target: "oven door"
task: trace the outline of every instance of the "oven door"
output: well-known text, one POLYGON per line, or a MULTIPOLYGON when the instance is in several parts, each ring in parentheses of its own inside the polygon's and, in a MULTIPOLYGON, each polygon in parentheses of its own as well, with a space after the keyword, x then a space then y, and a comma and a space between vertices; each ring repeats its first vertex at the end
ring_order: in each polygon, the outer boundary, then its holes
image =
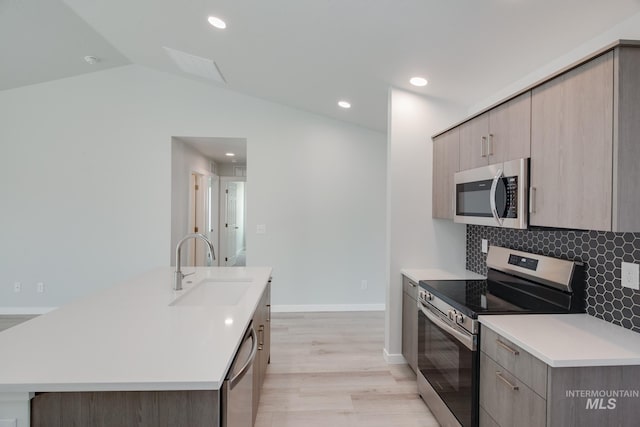
POLYGON ((528 217, 528 159, 520 159, 507 162, 459 172, 455 174, 454 221, 462 223, 523 229, 527 229, 528 217))
POLYGON ((466 427, 478 425, 479 400, 478 396, 479 364, 479 355, 477 347, 477 336, 469 333, 445 317, 443 313, 428 304, 419 301, 418 373, 425 381, 423 387, 419 385, 421 395, 436 417, 441 425, 461 425, 466 427))

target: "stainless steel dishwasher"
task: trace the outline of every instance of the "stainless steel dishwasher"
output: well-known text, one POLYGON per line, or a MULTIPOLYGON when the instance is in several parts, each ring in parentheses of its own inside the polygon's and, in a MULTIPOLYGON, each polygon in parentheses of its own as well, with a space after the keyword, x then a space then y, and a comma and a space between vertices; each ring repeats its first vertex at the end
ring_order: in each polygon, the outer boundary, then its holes
POLYGON ((253 420, 252 404, 253 388, 253 366, 258 347, 257 337, 252 322, 247 329, 239 349, 236 354, 222 387, 222 427, 251 427, 253 420))

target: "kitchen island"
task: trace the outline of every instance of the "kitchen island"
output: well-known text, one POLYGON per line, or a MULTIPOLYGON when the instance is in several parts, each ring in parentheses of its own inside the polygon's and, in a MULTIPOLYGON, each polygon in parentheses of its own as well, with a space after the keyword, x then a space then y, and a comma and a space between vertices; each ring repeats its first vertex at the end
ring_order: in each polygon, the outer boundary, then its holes
POLYGON ((154 270, 119 285, 109 288, 0 333, 0 425, 25 427, 30 425, 31 401, 38 392, 118 392, 215 391, 220 390, 235 355, 269 282, 271 268, 213 267, 196 267, 186 271, 196 273, 185 278, 182 291, 173 291, 173 268, 167 267, 154 270))

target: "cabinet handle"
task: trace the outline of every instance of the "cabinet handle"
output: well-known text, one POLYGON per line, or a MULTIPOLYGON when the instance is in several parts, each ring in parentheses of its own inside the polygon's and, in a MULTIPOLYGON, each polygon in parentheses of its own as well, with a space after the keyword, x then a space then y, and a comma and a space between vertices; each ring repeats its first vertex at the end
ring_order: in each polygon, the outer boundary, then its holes
POLYGON ((417 285, 414 283, 410 281, 408 282, 410 286, 415 288, 417 285))
POLYGON ((266 305, 268 312, 267 310, 267 315, 266 322, 270 322, 271 314, 271 305, 269 304, 266 305))
POLYGON ((493 156, 493 139, 494 135, 489 133, 487 143, 487 148, 488 154, 489 156, 493 156))
POLYGON ((519 355, 519 351, 509 346, 498 339, 496 339, 496 343, 501 347, 506 350, 510 352, 515 356, 519 355))
POLYGON ((264 340, 264 325, 261 325, 260 324, 258 334, 259 332, 258 346, 258 350, 263 350, 264 340))
POLYGON ((496 371, 496 376, 505 384, 512 390, 515 391, 519 390, 519 388, 518 386, 513 384, 503 376, 501 371, 496 371))
POLYGON ((529 192, 529 213, 531 214, 535 214, 536 212, 536 191, 537 191, 535 187, 530 187, 529 192))
POLYGON ((485 150, 485 146, 487 142, 487 138, 486 136, 482 136, 481 139, 481 157, 487 157, 486 151, 485 150))

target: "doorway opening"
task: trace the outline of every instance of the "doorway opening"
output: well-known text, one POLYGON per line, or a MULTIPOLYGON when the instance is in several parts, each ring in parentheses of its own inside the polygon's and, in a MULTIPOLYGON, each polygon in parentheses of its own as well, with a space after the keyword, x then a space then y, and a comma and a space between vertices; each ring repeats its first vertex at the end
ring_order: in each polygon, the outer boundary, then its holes
POLYGON ((171 240, 171 264, 175 265, 175 248, 178 241, 188 233, 203 233, 214 245, 216 260, 211 259, 203 242, 195 239, 191 240, 182 250, 183 265, 192 266, 246 266, 246 173, 247 169, 246 138, 190 137, 172 137, 171 144, 172 161, 171 240))
POLYGON ((221 203, 222 211, 220 228, 222 237, 220 249, 220 265, 233 266, 246 266, 246 215, 245 211, 246 201, 246 179, 238 177, 221 177, 221 203))

